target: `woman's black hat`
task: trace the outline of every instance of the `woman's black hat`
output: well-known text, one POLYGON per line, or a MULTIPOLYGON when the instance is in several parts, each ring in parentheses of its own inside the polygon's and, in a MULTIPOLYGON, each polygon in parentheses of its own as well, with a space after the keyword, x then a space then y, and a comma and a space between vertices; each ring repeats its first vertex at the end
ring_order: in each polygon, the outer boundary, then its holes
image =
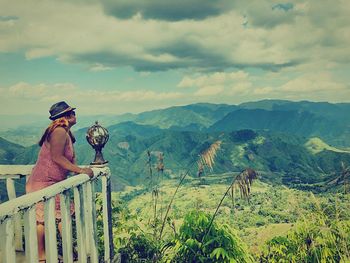
POLYGON ((75 110, 77 108, 73 108, 66 103, 65 101, 60 101, 62 102, 58 102, 51 106, 50 110, 49 111, 50 115, 49 119, 54 120, 63 116, 68 112, 75 110))

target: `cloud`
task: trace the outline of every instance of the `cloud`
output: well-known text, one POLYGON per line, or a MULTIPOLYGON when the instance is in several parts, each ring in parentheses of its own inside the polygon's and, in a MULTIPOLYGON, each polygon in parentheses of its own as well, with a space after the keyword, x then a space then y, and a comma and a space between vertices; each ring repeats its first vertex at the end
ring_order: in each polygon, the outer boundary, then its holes
POLYGON ((246 18, 246 25, 249 27, 257 27, 271 29, 278 26, 285 24, 294 24, 295 22, 303 13, 299 6, 292 3, 279 3, 275 1, 270 1, 252 0, 248 6, 244 1, 236 1, 236 7, 244 13, 246 18))
POLYGON ((232 95, 234 95, 241 94, 241 95, 250 93, 253 86, 251 82, 247 80, 245 81, 240 82, 233 84, 233 85, 229 90, 229 94, 232 95))
POLYGON ((138 0, 118 0, 120 1, 106 0, 108 1, 103 1, 104 9, 107 14, 123 19, 129 19, 139 14, 146 19, 154 19, 170 21, 177 21, 185 19, 192 19, 197 20, 206 18, 206 17, 219 15, 228 11, 234 6, 232 0, 218 0, 214 1, 210 0, 179 0, 175 1, 167 0, 152 0, 148 1, 138 0))
POLYGON ((271 93, 275 90, 271 87, 261 87, 263 88, 258 88, 253 91, 254 94, 257 95, 264 95, 273 94, 271 93))
POLYGON ((133 101, 158 100, 180 98, 184 95, 179 92, 159 92, 147 90, 124 91, 116 90, 109 91, 97 90, 85 90, 76 86, 71 83, 65 83, 47 84, 45 83, 34 85, 24 82, 20 82, 6 88, 0 88, 0 94, 6 94, 10 97, 14 97, 20 99, 24 99, 28 98, 36 100, 47 101, 54 101, 58 97, 66 97, 75 98, 73 97, 84 98, 89 100, 119 102, 117 101, 133 101))
POLYGON ((248 73, 247 73, 243 71, 238 71, 236 72, 216 72, 211 74, 203 75, 199 75, 201 76, 190 78, 192 77, 186 76, 184 77, 177 86, 177 87, 181 88, 185 88, 192 87, 201 88, 210 85, 216 86, 219 85, 231 84, 234 82, 239 82, 246 81, 248 78, 248 73))
POLYGON ((225 87, 221 85, 216 85, 214 86, 206 86, 202 87, 195 92, 194 95, 197 96, 211 96, 216 95, 223 92, 225 87))
POLYGON ((74 93, 77 92, 77 87, 70 83, 58 83, 50 85, 49 84, 45 84, 31 85, 25 82, 20 82, 7 88, 0 89, 0 91, 3 95, 7 94, 7 96, 22 99, 46 100, 50 100, 54 96, 65 96, 70 93, 74 93))
POLYGON ((121 67, 131 67, 137 71, 151 72, 181 69, 205 73, 237 69, 258 68, 268 71, 278 71, 312 62, 320 67, 319 61, 327 61, 336 65, 350 63, 350 35, 348 34, 350 25, 350 2, 343 0, 339 0, 339 4, 326 0, 321 4, 316 0, 311 0, 306 3, 300 0, 293 1, 293 3, 262 0, 252 0, 248 4, 243 0, 232 1, 226 0, 212 1, 208 0, 152 1, 108 1, 101 3, 94 1, 64 1, 56 2, 46 1, 41 3, 40 8, 35 8, 37 1, 29 0, 19 4, 14 1, 2 0, 1 16, 5 19, 16 18, 11 26, 0 24, 0 52, 25 52, 26 58, 31 59, 50 56, 58 58, 60 62, 80 64, 91 71, 100 71, 121 67))
POLYGON ((252 85, 250 81, 248 73, 240 70, 235 72, 216 72, 214 73, 196 76, 194 77, 186 76, 178 83, 177 87, 182 89, 195 88, 196 90, 194 93, 195 96, 212 96, 220 94, 221 95, 229 95, 242 94, 248 92, 252 85))
POLYGON ((349 91, 349 87, 342 83, 335 81, 329 72, 318 72, 316 73, 309 73, 291 80, 286 83, 281 87, 281 91, 291 93, 316 93, 314 92, 321 93, 335 93, 345 91, 349 91))
POLYGON ((114 69, 112 68, 114 67, 109 67, 99 63, 96 63, 96 64, 91 67, 90 66, 90 71, 97 72, 102 71, 106 71, 114 69))
POLYGON ((4 114, 13 112, 14 110, 19 112, 23 111, 23 115, 29 109, 33 112, 48 108, 52 103, 63 100, 75 102, 73 104, 79 105, 80 111, 92 113, 112 113, 125 112, 125 106, 130 107, 130 104, 134 105, 135 110, 145 110, 150 108, 145 105, 160 104, 175 100, 179 101, 186 96, 180 92, 159 92, 151 90, 146 90, 142 89, 130 91, 114 90, 87 90, 70 83, 59 83, 51 84, 43 83, 34 85, 26 82, 19 82, 11 86, 0 88, 0 96, 7 99, 2 101, 0 105, 0 111, 4 114))

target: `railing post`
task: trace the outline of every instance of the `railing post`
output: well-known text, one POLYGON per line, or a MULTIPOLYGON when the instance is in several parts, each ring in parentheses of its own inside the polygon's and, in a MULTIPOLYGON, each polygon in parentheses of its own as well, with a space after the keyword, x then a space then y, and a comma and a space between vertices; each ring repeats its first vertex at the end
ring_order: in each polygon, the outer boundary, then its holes
POLYGON ((77 242, 78 256, 79 262, 83 263, 87 262, 86 243, 85 225, 84 210, 84 199, 83 195, 82 186, 78 186, 73 189, 74 193, 75 215, 76 220, 77 242))
MULTIPOLYGON (((16 214, 14 217, 14 222, 15 240, 15 244, 16 250, 21 251, 23 251, 23 244, 22 240, 23 234, 21 223, 21 214, 16 214)), ((16 198, 16 194, 14 182, 14 179, 10 178, 6 179, 6 186, 9 200, 15 199, 16 198)))
POLYGON ((25 248, 26 262, 37 262, 38 260, 38 249, 37 234, 36 213, 35 206, 33 207, 28 209, 24 214, 24 218, 25 248))
POLYGON ((72 226, 70 210, 70 200, 69 191, 67 190, 60 194, 60 205, 61 211, 62 233, 62 241, 63 255, 63 259, 65 263, 73 263, 73 257, 72 236, 72 226))
POLYGON ((58 257, 57 248, 56 232, 55 215, 55 197, 52 197, 46 201, 45 206, 44 218, 45 226, 45 250, 47 262, 57 262, 58 257))
POLYGON ((92 187, 92 181, 88 181, 87 183, 83 185, 84 197, 84 216, 86 224, 86 232, 87 249, 87 253, 90 257, 90 262, 98 262, 97 239, 96 231, 94 222, 93 217, 96 217, 96 211, 92 210, 96 208, 92 204, 95 203, 95 199, 94 194, 92 187))
POLYGON ((112 213, 111 192, 111 187, 110 174, 105 175, 107 176, 102 176, 101 181, 102 179, 102 195, 103 217, 104 239, 104 244, 105 252, 104 254, 105 262, 110 262, 113 260, 114 256, 113 234, 112 227, 112 213))
POLYGON ((95 200, 94 181, 91 181, 87 183, 87 187, 88 213, 90 224, 90 229, 88 239, 90 239, 90 249, 91 255, 90 255, 92 263, 94 262, 98 263, 98 259, 97 238, 96 217, 96 211, 95 200))
POLYGON ((2 242, 2 257, 5 263, 14 263, 16 262, 16 258, 14 240, 14 227, 13 220, 14 219, 10 218, 3 222, 0 226, 0 230, 2 242))
POLYGON ((87 185, 91 182, 87 182, 82 185, 83 195, 83 216, 85 224, 84 227, 85 231, 84 234, 86 242, 86 251, 87 255, 91 256, 91 239, 89 238, 91 233, 91 219, 89 215, 90 214, 89 209, 89 201, 88 196, 87 185))

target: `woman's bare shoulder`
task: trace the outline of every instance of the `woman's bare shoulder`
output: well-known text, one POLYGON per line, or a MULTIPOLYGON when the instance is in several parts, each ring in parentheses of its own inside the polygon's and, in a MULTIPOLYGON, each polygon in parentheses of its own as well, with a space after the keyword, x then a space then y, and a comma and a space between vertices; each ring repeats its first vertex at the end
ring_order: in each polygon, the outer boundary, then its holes
POLYGON ((50 137, 67 137, 68 135, 68 130, 63 127, 58 127, 54 129, 50 137))

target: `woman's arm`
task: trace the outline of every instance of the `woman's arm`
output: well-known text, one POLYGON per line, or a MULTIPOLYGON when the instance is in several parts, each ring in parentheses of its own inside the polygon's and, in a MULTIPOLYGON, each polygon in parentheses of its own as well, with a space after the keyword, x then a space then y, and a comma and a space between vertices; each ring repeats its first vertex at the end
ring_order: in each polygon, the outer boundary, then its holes
POLYGON ((81 168, 79 167, 75 164, 69 161, 64 155, 64 151, 66 142, 68 138, 67 133, 67 132, 64 128, 60 127, 58 127, 51 133, 49 144, 50 142, 50 153, 53 161, 63 168, 70 171, 78 174, 82 173, 87 174, 91 177, 93 176, 93 171, 89 168, 81 168))

